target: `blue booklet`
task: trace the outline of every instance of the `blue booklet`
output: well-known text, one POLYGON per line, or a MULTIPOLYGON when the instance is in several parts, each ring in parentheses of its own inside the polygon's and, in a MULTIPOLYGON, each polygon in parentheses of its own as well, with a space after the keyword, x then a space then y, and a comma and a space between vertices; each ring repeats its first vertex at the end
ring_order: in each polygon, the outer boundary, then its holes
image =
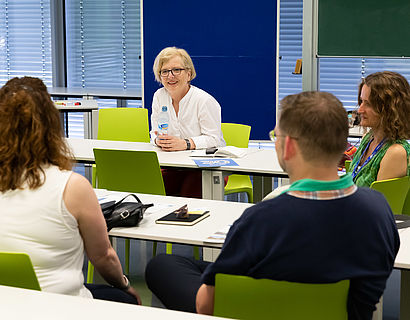
POLYGON ((209 159, 194 159, 194 161, 197 165, 199 167, 211 167, 230 166, 238 166, 238 165, 234 160, 230 159, 218 159, 213 158, 209 159))

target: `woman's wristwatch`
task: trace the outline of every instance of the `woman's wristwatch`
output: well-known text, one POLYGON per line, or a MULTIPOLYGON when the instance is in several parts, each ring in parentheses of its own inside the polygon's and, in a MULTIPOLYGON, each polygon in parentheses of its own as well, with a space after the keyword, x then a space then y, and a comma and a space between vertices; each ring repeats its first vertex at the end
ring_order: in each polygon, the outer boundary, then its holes
POLYGON ((191 148, 191 143, 189 139, 184 139, 186 143, 187 147, 186 150, 190 150, 191 148))

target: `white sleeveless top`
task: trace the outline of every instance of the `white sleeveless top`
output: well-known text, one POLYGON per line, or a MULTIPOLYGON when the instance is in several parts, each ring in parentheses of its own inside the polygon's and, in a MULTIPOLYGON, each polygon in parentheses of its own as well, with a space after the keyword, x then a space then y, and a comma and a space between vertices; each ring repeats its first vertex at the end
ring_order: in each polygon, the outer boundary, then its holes
POLYGON ((42 290, 47 292, 51 292, 92 298, 91 294, 84 286, 84 279, 82 271, 84 256, 84 245, 79 230, 77 221, 68 211, 63 200, 63 192, 72 171, 61 171, 58 167, 52 166, 44 169, 46 178, 44 184, 39 188, 32 190, 28 188, 0 193, 0 251, 13 252, 25 252, 30 256, 42 290))

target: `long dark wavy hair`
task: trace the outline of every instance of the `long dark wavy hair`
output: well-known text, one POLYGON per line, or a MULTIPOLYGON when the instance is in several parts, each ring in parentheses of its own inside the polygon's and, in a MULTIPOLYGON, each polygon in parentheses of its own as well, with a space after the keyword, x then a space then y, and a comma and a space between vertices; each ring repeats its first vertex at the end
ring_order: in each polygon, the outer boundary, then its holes
POLYGON ((0 90, 0 192, 22 188, 27 186, 31 189, 39 188, 44 182, 44 166, 54 165, 69 171, 72 167, 71 153, 64 139, 60 122, 59 113, 49 95, 46 87, 40 79, 31 77, 24 77, 10 79, 0 90))

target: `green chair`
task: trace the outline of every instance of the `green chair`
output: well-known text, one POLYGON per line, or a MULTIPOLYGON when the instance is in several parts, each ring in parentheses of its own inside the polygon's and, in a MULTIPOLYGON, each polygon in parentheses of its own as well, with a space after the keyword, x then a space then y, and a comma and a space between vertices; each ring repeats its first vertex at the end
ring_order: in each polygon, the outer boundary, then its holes
POLYGON ((380 192, 384 195, 390 206, 394 214, 402 214, 403 209, 408 191, 409 191, 410 181, 408 176, 404 176, 406 177, 375 181, 371 184, 370 188, 376 190, 380 192))
MULTIPOLYGON (((115 191, 120 191, 152 194, 165 195, 165 189, 161 172, 156 152, 152 151, 111 150, 109 149, 94 149, 95 162, 98 169, 98 187, 115 191)), ((129 274, 129 266, 130 244, 129 239, 126 239, 125 246, 125 272, 129 274)), ((87 281, 88 283, 92 282, 93 276, 93 268, 89 262, 87 281)), ((172 244, 166 243, 166 254, 172 254, 172 244)), ((156 255, 157 243, 154 241, 153 250, 153 255, 156 255)))
POLYGON ((10 286, 15 287, 36 290, 41 291, 41 289, 36 275, 30 258, 26 253, 18 253, 0 252, 0 285, 10 286))
POLYGON ((350 168, 350 167, 352 160, 345 160, 345 167, 346 173, 350 168))
MULTIPOLYGON (((126 141, 137 142, 150 142, 148 115, 148 110, 144 108, 108 108, 99 110, 98 117, 98 130, 97 139, 100 140, 126 141)), ((93 187, 96 187, 96 179, 97 175, 96 170, 96 166, 93 166, 92 183, 93 187)))
POLYGON ((152 151, 113 150, 109 149, 94 149, 94 154, 95 160, 98 170, 98 187, 111 190, 162 195, 165 195, 165 190, 161 172, 156 152, 152 151))
POLYGON ((293 319, 314 320, 328 319, 337 320, 345 320, 348 318, 347 313, 347 302, 349 286, 349 280, 345 280, 335 283, 313 284, 301 283, 263 279, 256 279, 244 276, 221 274, 217 274, 215 282, 214 316, 225 317, 239 319, 268 319, 295 320, 293 319))
MULTIPOLYGON (((221 126, 223 136, 228 146, 233 146, 241 148, 247 148, 249 143, 249 139, 251 128, 250 126, 246 125, 231 123, 222 123, 221 126)), ((228 178, 227 184, 224 189, 224 193, 225 195, 242 192, 246 192, 248 196, 248 202, 253 203, 253 188, 252 183, 249 176, 245 175, 232 174, 228 178)))
POLYGON ((148 115, 148 110, 144 108, 108 108, 106 109, 100 109, 98 119, 98 139, 101 140, 127 141, 142 142, 150 142, 148 115))
MULTIPOLYGON (((124 141, 139 142, 150 142, 149 127, 148 114, 148 110, 144 108, 108 108, 106 109, 100 109, 98 115, 98 128, 97 139, 102 140, 124 141)), ((126 238, 125 243, 125 270, 128 275, 129 272, 129 262, 130 240, 126 238)), ((96 165, 93 165, 92 170, 92 184, 95 189, 97 186, 97 169, 96 165)), ((94 268, 89 264, 87 279, 88 283, 92 282, 94 268)), ((156 248, 156 241, 154 244, 154 248, 156 248)))
POLYGON ((409 188, 403 207, 402 214, 409 215, 410 215, 410 188, 409 188))

